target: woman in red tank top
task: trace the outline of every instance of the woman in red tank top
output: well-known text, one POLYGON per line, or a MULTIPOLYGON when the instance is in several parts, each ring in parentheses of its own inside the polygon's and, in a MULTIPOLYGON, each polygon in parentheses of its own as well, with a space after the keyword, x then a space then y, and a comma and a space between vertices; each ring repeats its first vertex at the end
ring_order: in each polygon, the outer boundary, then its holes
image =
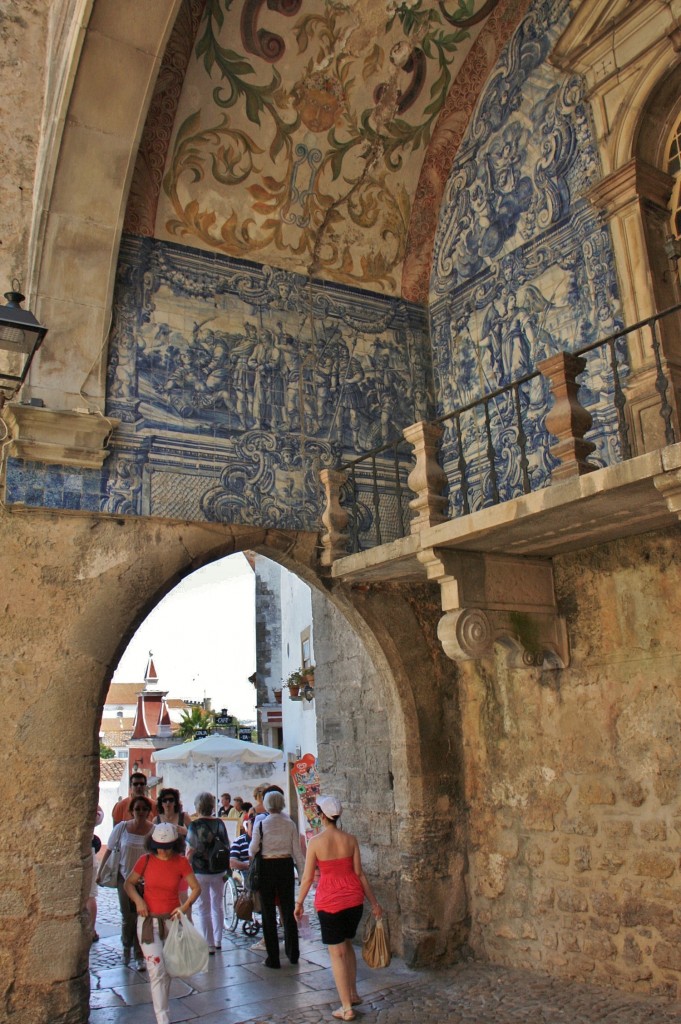
POLYGON ((136 907, 138 936, 147 965, 153 1005, 157 1024, 170 1024, 169 1005, 170 976, 166 973, 163 952, 167 919, 185 914, 201 893, 201 888, 184 853, 184 839, 178 835, 175 825, 164 822, 155 825, 146 842, 147 854, 139 858, 125 883, 125 891, 136 907), (144 883, 143 896, 135 886, 142 878, 144 883), (185 898, 182 903, 179 894, 181 888, 185 898))
POLYGON ((356 837, 340 830, 338 822, 342 812, 340 801, 333 796, 323 796, 318 799, 317 807, 322 823, 322 832, 309 841, 304 872, 295 909, 295 916, 299 921, 303 913, 303 903, 312 883, 317 866, 321 873, 314 900, 320 923, 323 942, 328 945, 334 979, 342 1005, 332 1013, 335 1018, 345 1021, 355 1020, 354 1006, 361 1002, 356 986, 356 957, 352 942, 362 916, 365 896, 370 902, 373 914, 379 918, 382 912, 362 868, 359 846, 356 837))

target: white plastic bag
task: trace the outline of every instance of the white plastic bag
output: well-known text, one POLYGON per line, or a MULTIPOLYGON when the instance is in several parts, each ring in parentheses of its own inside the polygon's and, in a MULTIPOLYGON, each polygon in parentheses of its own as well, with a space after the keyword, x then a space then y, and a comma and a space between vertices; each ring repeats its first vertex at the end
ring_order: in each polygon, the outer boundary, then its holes
POLYGON ((298 932, 301 939, 307 940, 313 938, 310 918, 307 913, 303 913, 303 914, 298 922, 298 932))
POLYGON ((208 965, 209 955, 209 947, 207 943, 186 916, 173 918, 169 923, 167 936, 164 945, 163 954, 166 970, 169 976, 183 978, 205 971, 208 965))

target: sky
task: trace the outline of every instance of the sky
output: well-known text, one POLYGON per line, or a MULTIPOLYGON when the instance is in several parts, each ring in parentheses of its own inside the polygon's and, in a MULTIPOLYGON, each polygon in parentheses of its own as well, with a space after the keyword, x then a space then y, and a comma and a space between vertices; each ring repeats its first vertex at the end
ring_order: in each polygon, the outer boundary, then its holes
POLYGON ((253 572, 243 554, 236 554, 206 566, 187 577, 160 602, 138 629, 117 666, 112 680, 116 682, 142 682, 151 650, 161 689, 167 690, 170 698, 201 700, 206 696, 211 697, 213 709, 220 710, 224 707, 241 720, 255 721, 255 688, 247 679, 255 670, 255 580, 253 572))

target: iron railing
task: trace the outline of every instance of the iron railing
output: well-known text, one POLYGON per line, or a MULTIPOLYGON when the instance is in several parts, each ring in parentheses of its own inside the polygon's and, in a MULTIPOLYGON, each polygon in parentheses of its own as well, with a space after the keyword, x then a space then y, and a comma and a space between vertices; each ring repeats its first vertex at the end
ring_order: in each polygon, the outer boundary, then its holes
POLYGON ((408 503, 412 495, 406 480, 414 465, 411 458, 412 448, 402 437, 375 448, 341 464, 339 469, 348 473, 347 483, 341 491, 341 502, 349 511, 349 549, 354 552, 405 536, 408 532, 409 512, 408 503))
MULTIPOLYGON (((548 485, 551 478, 532 473, 530 459, 539 450, 530 451, 528 413, 530 388, 541 387, 548 399, 548 381, 536 370, 431 421, 444 427, 445 433, 440 450, 440 463, 448 477, 450 505, 455 515, 467 515, 478 508, 497 504, 548 485), (518 484, 511 493, 501 491, 498 471, 500 456, 494 434, 494 421, 500 422, 499 408, 501 404, 513 418, 503 424, 507 446, 510 437, 517 453, 518 484), (472 459, 465 453, 466 416, 483 425, 483 445, 476 448, 472 459), (478 485, 478 504, 470 501, 474 482, 478 485)), ((349 515, 349 551, 354 552, 405 536, 409 531, 409 502, 412 496, 406 480, 413 467, 412 448, 404 439, 397 439, 342 463, 338 468, 348 473, 347 482, 341 492, 341 500, 349 515)), ((628 372, 626 357, 626 338, 635 332, 649 329, 656 376, 655 381, 666 444, 673 444, 677 440, 669 394, 670 383, 664 371, 659 323, 681 310, 681 302, 661 312, 610 334, 574 351, 573 355, 586 357, 602 349, 611 378, 609 394, 610 407, 605 411, 611 422, 610 461, 626 461, 634 455, 625 411, 627 402, 625 383, 628 372)), ((551 443, 550 435, 543 429, 539 442, 544 448, 544 461, 551 465, 546 453, 551 443)), ((589 363, 580 376, 584 385, 588 380, 590 367, 589 363)), ((543 419, 548 408, 544 400, 543 419)))

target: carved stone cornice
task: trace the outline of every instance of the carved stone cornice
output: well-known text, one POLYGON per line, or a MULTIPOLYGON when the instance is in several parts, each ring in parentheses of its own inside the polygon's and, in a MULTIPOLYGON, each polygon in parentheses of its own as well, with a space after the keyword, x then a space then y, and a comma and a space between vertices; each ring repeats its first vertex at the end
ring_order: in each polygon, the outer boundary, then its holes
POLYGON ((639 159, 633 159, 595 184, 586 194, 587 199, 610 219, 630 204, 644 201, 666 211, 673 186, 673 178, 663 171, 639 159))
POLYGON ((16 458, 50 464, 93 469, 100 469, 109 454, 108 442, 120 421, 102 415, 71 411, 57 411, 35 406, 9 404, 4 407, 1 414, 11 438, 8 448, 8 454, 16 458))
POLYGON ((494 644, 499 643, 508 649, 510 662, 514 666, 566 667, 570 661, 566 623, 556 610, 552 563, 546 560, 434 548, 420 551, 416 556, 426 568, 428 578, 440 583, 443 614, 438 626, 438 637, 447 656, 453 660, 472 660, 492 655, 494 644))

